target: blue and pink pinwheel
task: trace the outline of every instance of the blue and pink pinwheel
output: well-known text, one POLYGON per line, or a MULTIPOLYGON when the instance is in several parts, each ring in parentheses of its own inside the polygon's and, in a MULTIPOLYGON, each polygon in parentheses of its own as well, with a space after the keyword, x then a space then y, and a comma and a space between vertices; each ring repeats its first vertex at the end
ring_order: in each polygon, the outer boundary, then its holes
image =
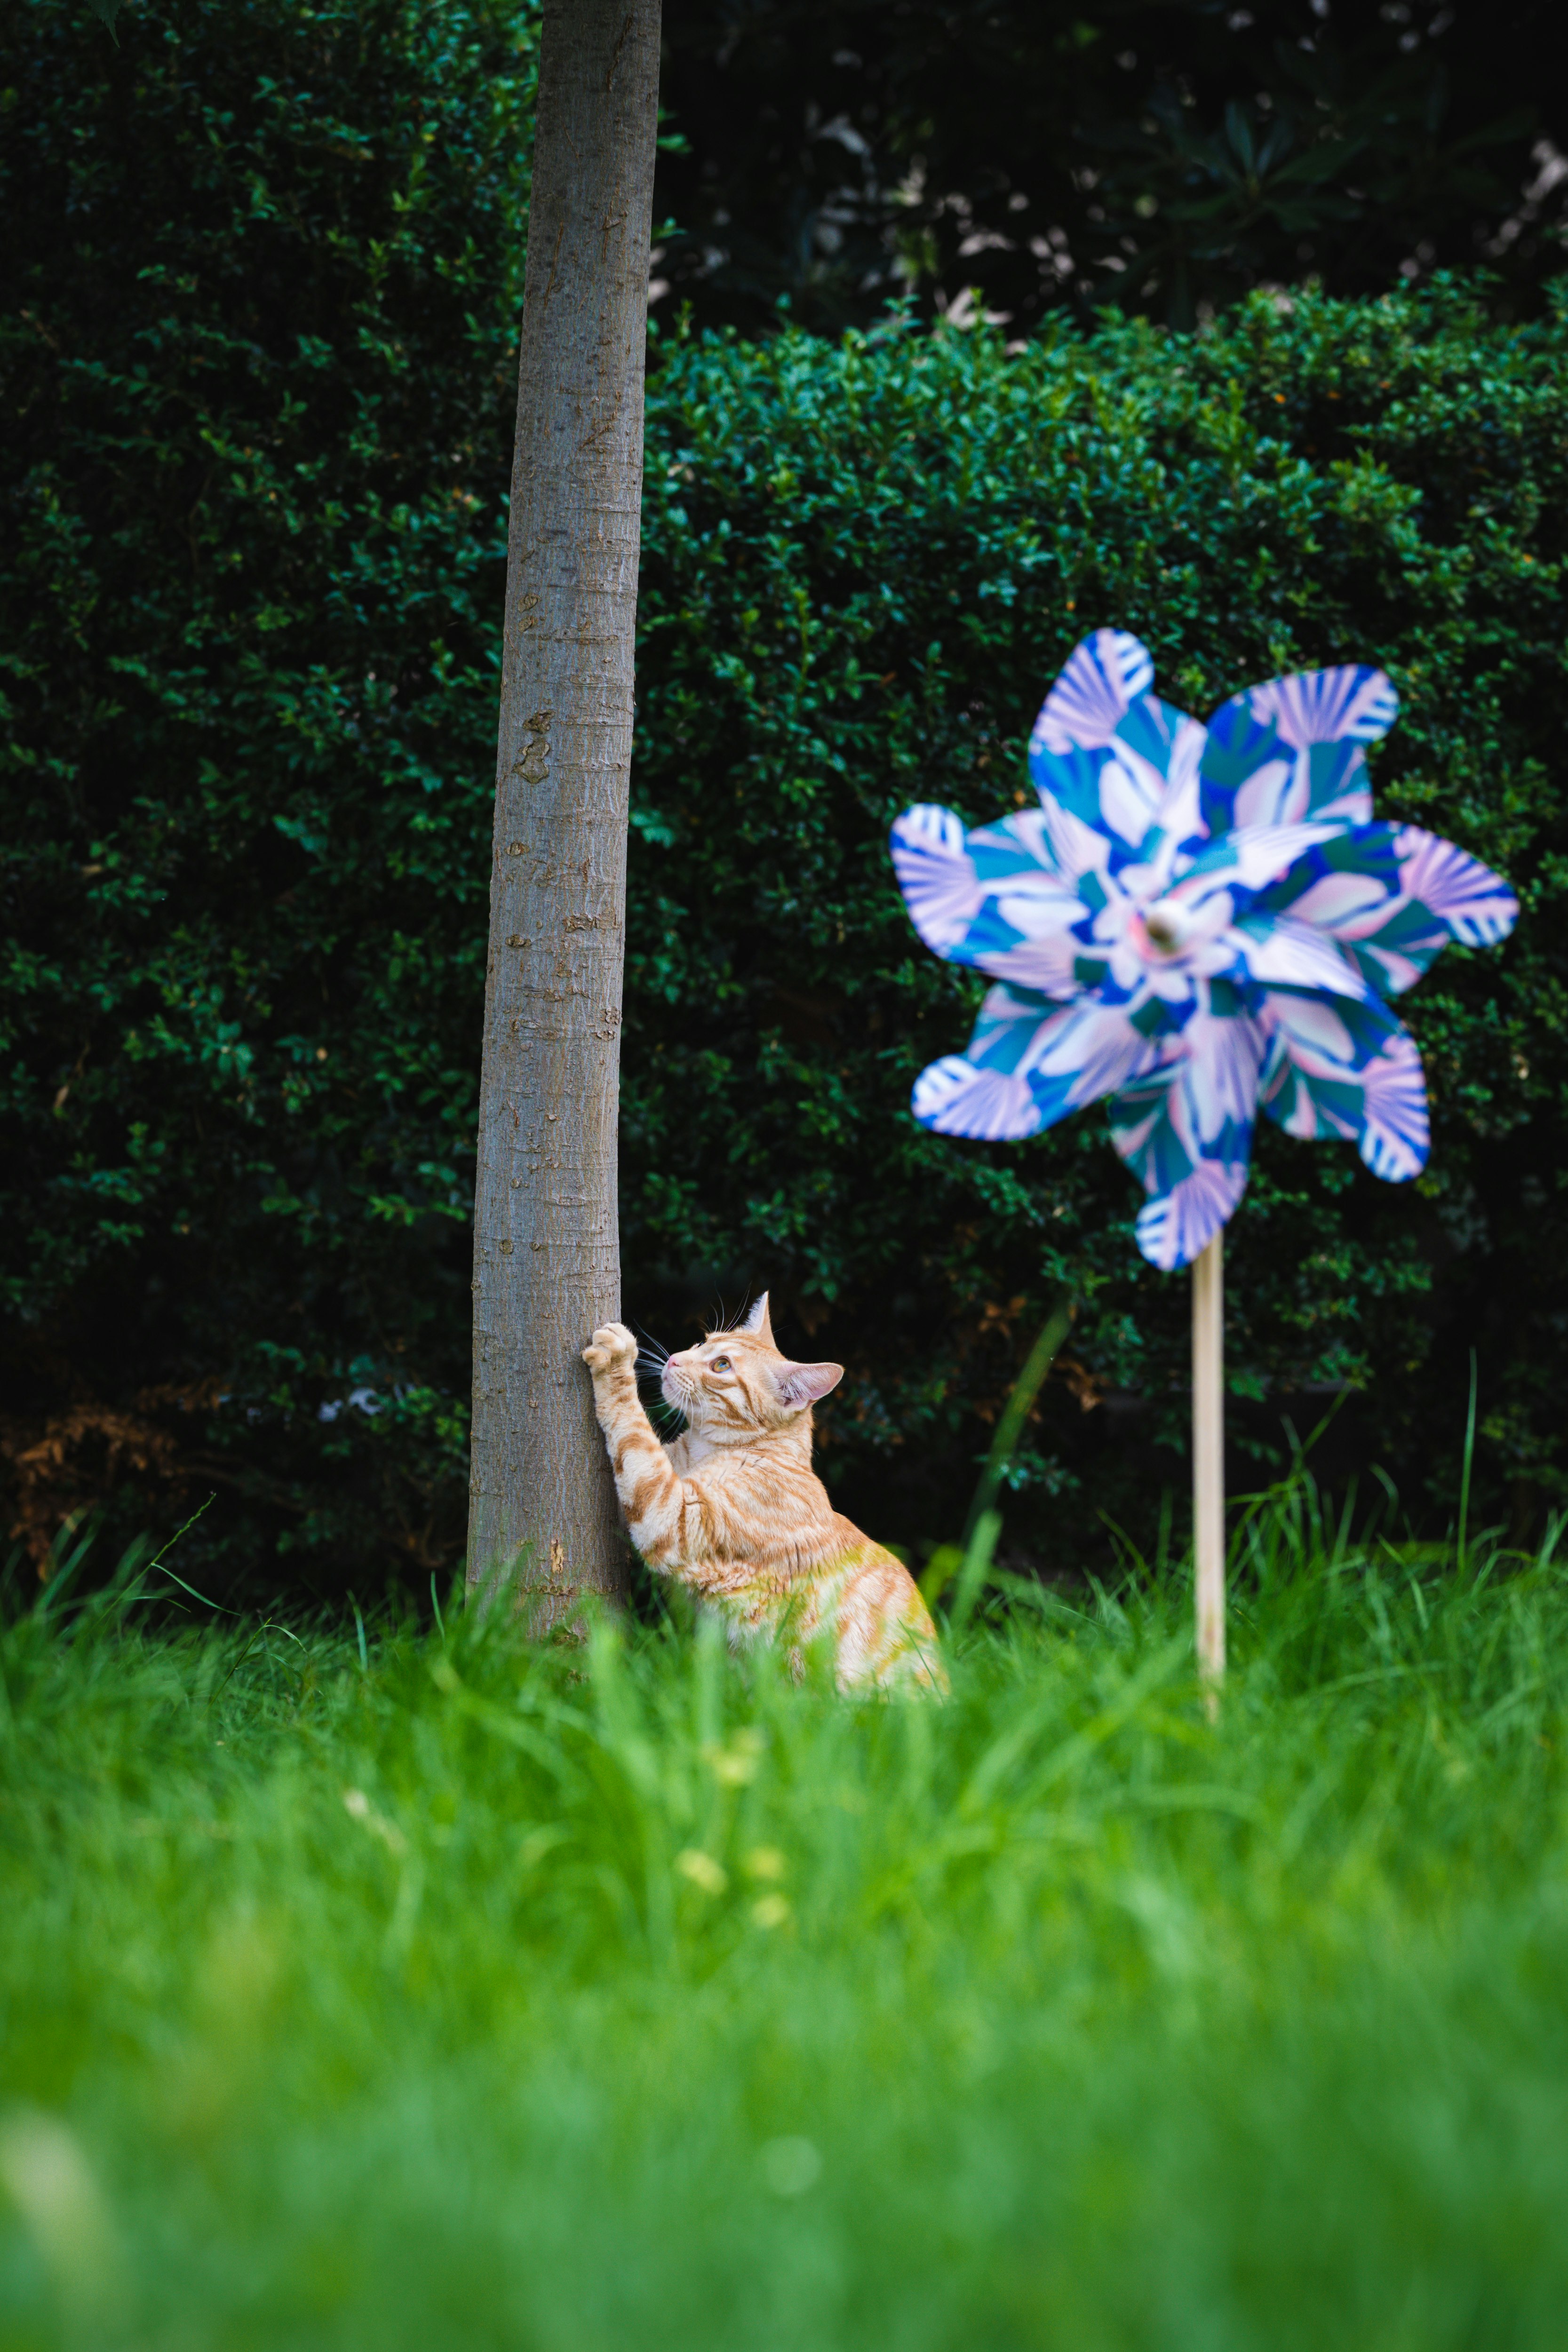
POLYGON ((1454 845, 1412 825, 1374 822, 1363 749, 1394 724, 1398 697, 1383 672, 1357 665, 1289 676, 1243 691, 1202 724, 1153 695, 1152 657, 1138 638, 1106 628, 1079 644, 1047 698, 1029 741, 1030 772, 1041 804, 971 833, 944 807, 912 807, 893 827, 893 860, 916 929, 933 952, 993 978, 967 1051, 928 1066, 913 1088, 914 1115, 936 1132, 994 1139, 1028 1137, 1108 1095, 1112 1142, 1149 1195, 1135 1229, 1144 1256, 1166 1270, 1187 1265, 1225 1224, 1245 1192, 1258 1106, 1295 1137, 1352 1139, 1375 1175, 1407 1181, 1426 1165, 1429 1141, 1426 1089, 1415 1044, 1384 1001, 1414 984, 1450 940, 1482 948, 1508 935, 1519 908, 1500 877, 1454 845))

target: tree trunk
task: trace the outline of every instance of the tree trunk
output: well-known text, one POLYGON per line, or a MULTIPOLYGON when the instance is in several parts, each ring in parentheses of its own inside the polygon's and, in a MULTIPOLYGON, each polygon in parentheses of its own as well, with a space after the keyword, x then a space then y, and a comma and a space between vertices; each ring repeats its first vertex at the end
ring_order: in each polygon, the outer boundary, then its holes
POLYGON ((583 1590, 613 1595, 624 1590, 626 1558, 581 1351, 595 1326, 619 1317, 616 1149, 628 782, 633 724, 634 628, 639 548, 647 301, 658 98, 659 0, 545 0, 510 513, 475 1214, 473 1426, 468 1586, 511 1590, 539 1627, 571 1620, 583 1590))

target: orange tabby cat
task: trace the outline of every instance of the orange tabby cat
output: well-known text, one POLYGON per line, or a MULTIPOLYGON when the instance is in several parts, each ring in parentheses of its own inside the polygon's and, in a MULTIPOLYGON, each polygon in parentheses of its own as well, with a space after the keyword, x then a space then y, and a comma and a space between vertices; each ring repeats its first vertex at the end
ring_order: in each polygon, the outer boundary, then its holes
POLYGON ((602 1327, 582 1356, 592 1371, 595 1402, 632 1540, 653 1570, 679 1580, 723 1615, 733 1645, 784 1635, 797 1668, 802 1644, 830 1632, 839 1688, 910 1682, 946 1689, 931 1620, 915 1583, 900 1562, 835 1511, 812 1467, 812 1403, 837 1386, 841 1365, 793 1363, 774 1345, 765 1292, 742 1326, 668 1358, 660 1379, 664 1397, 686 1417, 688 1430, 668 1445, 660 1444, 639 1399, 636 1376, 637 1341, 622 1324, 602 1327))

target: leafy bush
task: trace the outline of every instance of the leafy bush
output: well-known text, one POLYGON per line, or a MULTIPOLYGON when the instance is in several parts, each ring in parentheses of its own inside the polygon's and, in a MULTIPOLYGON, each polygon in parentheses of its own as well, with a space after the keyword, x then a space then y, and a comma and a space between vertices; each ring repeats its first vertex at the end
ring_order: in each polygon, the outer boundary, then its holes
POLYGON ((1095 1508, 1131 1509, 1160 1479, 1139 1433, 1180 1447, 1185 1407, 1186 1286, 1141 1267, 1128 1240, 1135 1189, 1107 1150, 1100 1111, 1027 1146, 963 1145, 919 1134, 905 1113, 908 1082, 925 1060, 961 1045, 983 982, 938 967, 918 946, 887 875, 885 824, 910 800, 946 801, 973 823, 1026 799, 1023 741, 1045 687, 1085 628, 1114 619, 1150 643, 1162 691, 1200 715, 1252 679, 1353 656, 1384 662, 1401 688, 1403 719, 1373 766, 1379 809, 1470 843, 1519 883, 1527 912, 1502 958, 1450 955, 1405 1006, 1425 1054, 1436 1121, 1433 1164, 1413 1191, 1380 1185, 1344 1146, 1305 1149, 1269 1129, 1229 1244, 1228 1370, 1237 1399, 1274 1400, 1252 1437, 1343 1383, 1368 1392, 1360 1434, 1415 1491, 1454 1480, 1468 1348, 1481 1358, 1487 1472, 1522 1519, 1562 1486, 1563 1142, 1563 969, 1550 912, 1564 883, 1562 508, 1568 446, 1563 310, 1535 329, 1494 333, 1462 285, 1359 305, 1258 297, 1196 339, 1110 325, 1088 343, 1065 331, 1014 352, 984 336, 683 343, 667 352, 652 394, 627 1080, 634 1270, 717 1262, 782 1286, 823 1352, 846 1356, 858 1375, 830 1425, 838 1459, 882 1454, 888 1475, 862 1486, 880 1526, 910 1540, 950 1520, 958 1469, 1057 1279, 1083 1302, 1074 1352, 1020 1477, 1035 1479, 1035 1541, 1069 1558, 1095 1508))
MULTIPOLYGON (((1084 628, 1115 619, 1149 639, 1163 690, 1200 713, 1250 678, 1353 654, 1392 668, 1405 714, 1373 768, 1381 806, 1473 845, 1522 888, 1525 919, 1500 958, 1449 956, 1409 1003, 1435 1097, 1434 1166, 1414 1192, 1381 1188, 1345 1150, 1268 1135, 1232 1237, 1229 1345, 1238 1435, 1256 1445, 1345 1385, 1363 1392, 1358 1445, 1444 1507, 1473 1344, 1483 1386, 1479 1478, 1523 1520, 1564 1487, 1563 950, 1562 524, 1568 421, 1563 314, 1500 332, 1460 283, 1361 304, 1259 297, 1193 339, 1128 323, 1010 350, 985 333, 659 342, 651 387, 623 1125, 627 1312, 670 1338, 715 1297, 771 1282, 795 1343, 850 1365, 824 1459, 844 1505, 905 1542, 952 1534, 996 1402, 1057 1281, 1074 1284, 1083 1312, 1016 1475, 1013 1544, 1049 1561, 1083 1557, 1103 1510, 1148 1521, 1181 1467, 1186 1288, 1152 1275, 1131 1246, 1131 1189, 1091 1115, 1029 1147, 963 1147, 921 1135, 904 1108, 912 1071, 964 1036, 970 984, 919 950, 889 882, 884 827, 910 798, 943 799, 977 819, 1016 799, 1023 737, 1048 678, 1084 628)), ((111 48, 57 0, 11 1, 5 373, 5 1276, 14 1338, 4 1402, 19 1528, 41 1546, 62 1509, 126 1482, 138 1515, 218 1489, 200 1533, 232 1569, 340 1579, 447 1561, 461 1539, 471 1155, 531 19, 468 5, 355 11, 160 0, 111 48)))
POLYGON ((1253 12, 1196 0, 789 0, 740 9, 733 0, 668 0, 663 93, 682 142, 662 163, 655 205, 669 216, 657 266, 670 308, 689 298, 701 322, 769 331, 782 296, 797 321, 820 333, 873 322, 890 288, 905 286, 935 313, 964 299, 1011 321, 1015 334, 1069 304, 1085 319, 1109 300, 1183 327, 1256 285, 1316 279, 1338 296, 1376 293, 1397 278, 1492 257, 1510 316, 1533 310, 1541 281, 1563 267, 1564 196, 1552 160, 1568 140, 1563 87, 1541 70, 1525 16, 1460 5, 1426 16, 1394 0, 1279 1, 1253 12))
POLYGON ((498 514, 511 428, 533 69, 532 9, 469 0, 160 5, 122 16, 118 52, 83 11, 54 0, 7 8, 5 576, 7 992, 5 1055, 6 1285, 16 1336, 7 1440, 32 1539, 121 1464, 220 1487, 227 1540, 431 1554, 440 1498, 462 1486, 463 1429, 444 1391, 462 1385, 476 1016, 485 950, 477 826, 492 774, 498 514), (375 1423, 341 1400, 387 1396, 375 1423))

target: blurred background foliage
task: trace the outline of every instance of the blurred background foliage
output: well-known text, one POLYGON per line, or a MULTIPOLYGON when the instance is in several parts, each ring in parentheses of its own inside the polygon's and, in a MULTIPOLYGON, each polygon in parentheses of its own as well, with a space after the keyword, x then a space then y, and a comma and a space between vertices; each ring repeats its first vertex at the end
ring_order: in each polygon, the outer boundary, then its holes
POLYGON ((462 1494, 471 1127, 483 968, 495 656, 527 195, 535 22, 515 5, 192 1, 120 12, 118 37, 61 0, 7 0, 5 37, 4 593, 5 985, 4 1226, 10 1328, 5 1433, 24 1538, 120 1479, 216 1486, 215 1527, 239 1565, 284 1543, 313 1560, 445 1557, 462 1494))
POLYGON ((1500 274, 1494 299, 1506 310, 1529 310, 1561 257, 1568 83, 1543 68, 1554 12, 1547 0, 1256 0, 1250 8, 1226 0, 668 0, 665 99, 674 139, 664 162, 659 200, 668 218, 657 278, 700 319, 756 331, 784 299, 796 320, 823 332, 870 322, 890 292, 910 291, 928 317, 961 305, 1023 331, 1062 306, 1083 317, 1108 301, 1186 329, 1254 286, 1316 278, 1331 293, 1374 292, 1436 268, 1487 262, 1500 274))
MULTIPOLYGON (((1568 327, 1551 284, 1549 131, 1535 116, 1473 144, 1452 177, 1452 257, 1496 248, 1487 276, 1400 275, 1317 182, 1348 294, 1259 287, 1187 336, 1168 331, 1174 278, 1085 331, 1092 240, 1030 310, 976 268, 1021 268, 1019 248, 931 247, 930 265, 850 292, 783 235, 798 155, 857 151, 801 134, 756 204, 778 268, 703 259, 701 88, 727 89, 783 9, 718 18, 670 6, 667 167, 695 242, 668 237, 650 388, 623 1121, 626 1312, 668 1342, 752 1285, 773 1286, 784 1343, 851 1367, 825 1426, 824 1466, 844 1507, 911 1549, 954 1534, 995 1409, 1060 1279, 1082 1307, 1014 1475, 1007 1542, 1017 1560, 1059 1570, 1106 1557, 1106 1514, 1152 1540, 1165 1489, 1182 1487, 1186 1289, 1151 1274, 1131 1245, 1131 1191, 1092 1113, 1036 1146, 967 1148, 922 1136, 904 1108, 913 1070, 963 1037, 970 983, 919 951, 890 884, 886 822, 917 796, 990 815, 1020 793, 1022 740, 1053 670, 1084 629, 1114 619, 1146 635, 1164 693, 1201 713, 1250 678, 1354 654, 1390 666, 1405 715, 1374 767, 1380 805, 1476 847, 1521 887, 1527 918, 1501 957, 1449 956, 1411 1003, 1436 1109, 1433 1171, 1414 1192, 1379 1187, 1346 1152, 1267 1135, 1230 1251, 1234 1477, 1341 1399, 1342 1469, 1377 1461, 1418 1513, 1448 1514, 1472 1346, 1480 1362, 1483 1496, 1521 1530, 1563 1493, 1565 1231, 1563 558, 1568 327), (703 318, 761 324, 814 284, 816 323, 864 319, 843 341, 704 332, 703 318)), ((12 1534, 40 1558, 65 1512, 102 1504, 137 1526, 218 1495, 187 1543, 203 1575, 320 1589, 450 1567, 466 1515, 468 1237, 507 480, 532 83, 533 16, 517 5, 162 1, 121 11, 118 41, 65 0, 5 0, 0 638, 5 961, 0 1037, 0 1202, 7 1336, 0 1417, 12 1534)), ((1011 104, 1068 107, 1050 170, 1140 173, 1142 71, 1114 63, 1124 17, 1107 8, 1031 79, 1016 47, 1011 104), (1120 121, 1122 161, 1085 166, 1071 142, 1120 121)), ((1394 15, 1366 31, 1396 92, 1434 79, 1444 34, 1394 15)), ((861 9, 886 89, 907 38, 942 90, 934 14, 861 9)), ((1264 241, 1184 267, 1194 310, 1282 267, 1264 241)), ((1133 16, 1242 60, 1285 55, 1207 11, 1133 16)), ((1455 153, 1510 96, 1469 80, 1436 129, 1455 153)), ((993 8, 975 29, 956 125, 1009 26, 1055 19, 993 8)), ((1297 74, 1359 55, 1334 18, 1297 74)), ((1210 140, 1202 77, 1170 135, 1210 140)), ((1233 82, 1226 138, 1267 140, 1233 82)), ((828 14, 799 11, 800 72, 828 14)))

